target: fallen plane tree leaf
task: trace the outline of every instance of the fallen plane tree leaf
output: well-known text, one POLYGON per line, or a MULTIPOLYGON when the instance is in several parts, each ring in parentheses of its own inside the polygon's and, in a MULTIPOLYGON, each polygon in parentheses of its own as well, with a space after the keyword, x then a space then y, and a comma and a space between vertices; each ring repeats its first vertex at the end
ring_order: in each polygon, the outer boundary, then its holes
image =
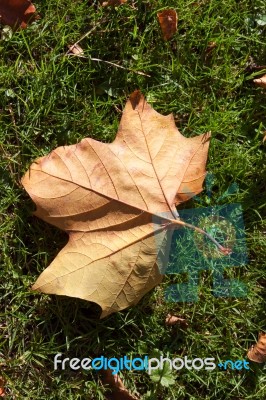
POLYGON ((178 17, 176 11, 172 9, 168 9, 160 12, 157 15, 162 32, 164 40, 169 41, 177 31, 177 27, 178 17))
POLYGON ((173 326, 178 324, 182 326, 183 328, 187 328, 188 327, 188 323, 187 323, 186 319, 169 314, 167 314, 165 321, 166 326, 173 326))
POLYGON ((257 85, 263 88, 266 88, 266 75, 264 75, 260 78, 254 79, 253 82, 257 85))
POLYGON ((6 396, 5 387, 5 380, 1 375, 0 378, 0 397, 4 397, 6 396))
POLYGON ((35 16, 36 10, 35 6, 32 4, 30 0, 0 0, 0 21, 2 24, 11 26, 13 29, 17 29, 19 27, 26 28, 29 21, 38 18, 36 14, 35 16))
POLYGON ((260 333, 258 340, 258 342, 253 346, 249 350, 247 355, 250 360, 255 362, 260 363, 266 362, 266 333, 260 333))
POLYGON ((23 185, 38 207, 34 215, 69 233, 69 241, 46 270, 40 276, 32 289, 46 293, 71 296, 94 302, 100 305, 102 309, 101 318, 115 312, 136 304, 144 295, 162 280, 163 272, 167 262, 167 253, 172 229, 182 226, 195 229, 210 238, 224 254, 229 254, 230 250, 223 247, 201 229, 180 220, 176 211, 176 205, 187 200, 201 191, 206 172, 205 167, 209 144, 209 133, 189 138, 184 137, 177 129, 172 115, 163 116, 154 110, 146 101, 140 91, 135 91, 126 104, 115 140, 109 144, 86 138, 77 144, 57 148, 48 155, 39 159, 32 164, 22 180, 23 185))
POLYGON ((118 374, 113 374, 113 371, 110 369, 108 369, 102 372, 102 382, 110 388, 111 392, 106 395, 108 396, 106 396, 108 400, 138 400, 139 398, 129 392, 124 385, 124 384, 118 374))

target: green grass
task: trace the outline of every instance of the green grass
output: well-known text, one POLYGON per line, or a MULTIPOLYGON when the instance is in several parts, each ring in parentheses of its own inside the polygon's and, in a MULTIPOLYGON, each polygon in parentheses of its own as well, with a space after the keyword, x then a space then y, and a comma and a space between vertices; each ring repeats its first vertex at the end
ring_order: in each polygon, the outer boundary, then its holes
MULTIPOLYGON (((259 331, 266 330, 265 295, 266 280, 265 263, 265 172, 263 136, 266 130, 265 90, 254 86, 252 79, 266 71, 252 68, 252 63, 266 65, 265 27, 258 22, 266 12, 265 2, 261 0, 159 1, 135 1, 114 9, 101 7, 98 1, 34 0, 41 18, 25 30, 16 32, 10 40, 0 40, 0 248, 1 254, 0 285, 1 291, 0 318, 0 375, 5 378, 7 399, 103 399, 106 389, 102 384, 98 372, 53 371, 53 358, 58 351, 68 357, 113 356, 151 354, 155 348, 172 357, 213 357, 220 360, 245 358, 247 350, 256 340, 259 331), (163 283, 143 298, 137 306, 99 321, 97 317, 99 310, 95 305, 69 298, 35 294, 29 289, 39 274, 46 268, 66 242, 67 235, 30 215, 34 206, 20 184, 20 179, 34 159, 61 145, 74 144, 86 135, 107 142, 114 140, 125 100, 135 88, 140 88, 157 111, 166 114, 173 112, 178 128, 188 137, 212 130, 208 167, 215 177, 211 200, 203 192, 198 199, 184 206, 189 208, 214 205, 231 183, 237 183, 239 190, 221 203, 240 203, 243 209, 249 258, 248 265, 228 269, 228 276, 241 279, 249 288, 246 298, 217 298, 212 295, 212 273, 204 270, 200 275, 199 301, 194 303, 167 303, 163 292, 173 282, 185 282, 186 275, 166 275, 163 283), (156 15, 158 10, 173 6, 179 14, 178 32, 170 42, 163 42, 156 15), (189 325, 188 329, 165 326, 164 321, 168 312, 185 317, 189 325), (66 57, 67 46, 77 41, 91 29, 90 34, 80 42, 85 58, 66 57), (122 65, 125 69, 91 60, 96 58, 122 65), (206 51, 210 41, 217 43, 211 52, 206 51), (151 76, 140 75, 137 70, 151 76)), ((126 388, 140 393, 143 399, 191 400, 206 399, 260 400, 266 398, 265 366, 251 363, 252 371, 191 371, 184 369, 174 374, 175 384, 167 388, 153 382, 146 372, 121 372, 126 388)))

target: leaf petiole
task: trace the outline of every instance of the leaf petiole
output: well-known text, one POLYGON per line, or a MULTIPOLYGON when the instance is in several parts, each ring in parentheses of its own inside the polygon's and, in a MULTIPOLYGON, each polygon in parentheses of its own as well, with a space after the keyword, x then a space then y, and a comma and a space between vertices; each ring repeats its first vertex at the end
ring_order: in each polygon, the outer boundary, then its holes
POLYGON ((202 229, 198 227, 191 224, 185 222, 181 220, 178 220, 170 219, 171 224, 176 225, 180 225, 188 228, 198 232, 204 235, 216 245, 220 252, 224 255, 229 255, 232 253, 232 249, 224 247, 214 238, 208 233, 202 229))

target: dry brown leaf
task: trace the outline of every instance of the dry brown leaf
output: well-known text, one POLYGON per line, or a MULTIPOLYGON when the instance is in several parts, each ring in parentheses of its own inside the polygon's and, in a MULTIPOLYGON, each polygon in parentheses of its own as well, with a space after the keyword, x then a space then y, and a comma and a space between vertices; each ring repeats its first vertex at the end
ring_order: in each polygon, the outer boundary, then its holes
POLYGON ((263 88, 266 88, 266 74, 261 77, 262 78, 254 79, 253 81, 255 84, 263 88))
POLYGON ((186 223, 176 219, 177 215, 175 205, 187 200, 201 191, 206 172, 205 167, 208 151, 210 134, 205 134, 190 138, 183 137, 175 125, 173 114, 164 116, 156 112, 145 100, 139 91, 135 91, 126 104, 115 141, 109 144, 86 138, 77 144, 57 148, 48 155, 37 160, 30 168, 22 179, 23 185, 37 206, 35 215, 69 233, 69 241, 46 270, 39 277, 33 288, 41 292, 75 297, 98 303, 102 309, 101 318, 135 304, 150 290, 163 279, 162 269, 164 265, 172 228, 186 223))
POLYGON ((36 11, 35 7, 30 0, 0 0, 0 22, 3 24, 8 25, 15 29, 19 27, 26 28, 29 21, 38 18, 37 14, 34 18, 34 15, 36 11))
POLYGON ((260 363, 266 362, 266 333, 260 333, 259 336, 258 342, 250 348, 247 355, 250 360, 255 362, 260 363))
POLYGON ((103 7, 108 6, 118 6, 127 2, 127 0, 108 0, 110 1, 106 1, 102 3, 102 5, 103 7))
POLYGON ((6 396, 5 387, 4 388, 5 384, 5 381, 3 377, 1 375, 0 377, 0 397, 4 397, 6 396))
POLYGON ((208 55, 210 54, 217 45, 218 44, 214 41, 212 41, 208 42, 208 43, 205 54, 208 55))
POLYGON ((139 398, 129 393, 129 392, 125 387, 121 379, 118 374, 112 374, 112 370, 108 369, 102 372, 102 381, 104 384, 109 386, 111 390, 111 393, 107 396, 109 400, 138 400, 139 398))
POLYGON ((168 314, 165 320, 165 324, 168 326, 173 326, 177 324, 181 325, 185 328, 189 327, 187 321, 183 318, 175 316, 174 315, 168 314))
POLYGON ((69 45, 68 48, 69 49, 67 53, 69 55, 73 55, 81 57, 84 55, 84 51, 83 50, 78 44, 73 44, 75 45, 69 45))
POLYGON ((172 9, 167 9, 169 10, 164 10, 158 13, 157 14, 157 15, 162 32, 164 40, 170 40, 176 32, 177 30, 177 25, 178 17, 176 11, 172 9))

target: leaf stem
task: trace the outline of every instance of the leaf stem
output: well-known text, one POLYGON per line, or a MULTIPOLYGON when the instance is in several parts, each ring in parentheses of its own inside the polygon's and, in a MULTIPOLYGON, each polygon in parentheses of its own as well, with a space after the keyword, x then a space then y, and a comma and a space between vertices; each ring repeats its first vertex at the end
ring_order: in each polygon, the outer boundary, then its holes
POLYGON ((178 220, 170 219, 171 224, 176 225, 180 225, 188 228, 198 232, 204 235, 215 244, 220 251, 222 253, 225 255, 229 255, 232 253, 232 249, 224 247, 214 238, 208 233, 202 229, 198 227, 191 224, 185 222, 181 220, 178 220))

